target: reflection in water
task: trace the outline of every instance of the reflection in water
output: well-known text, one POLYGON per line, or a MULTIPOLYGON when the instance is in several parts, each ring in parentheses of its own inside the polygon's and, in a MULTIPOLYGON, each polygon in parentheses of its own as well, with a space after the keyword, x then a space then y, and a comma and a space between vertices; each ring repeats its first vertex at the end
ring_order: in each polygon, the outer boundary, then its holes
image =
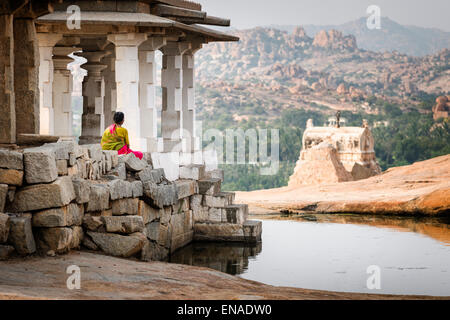
POLYGON ((218 243, 195 243, 176 252, 171 258, 171 262, 207 267, 240 276, 244 278, 278 286, 287 286, 312 289, 351 292, 437 295, 450 296, 450 226, 438 219, 421 219, 359 216, 351 215, 310 215, 301 217, 275 217, 275 219, 263 220, 262 245, 250 247, 240 244, 218 243), (381 268, 381 290, 371 290, 367 289, 367 268, 373 264, 381 268))
POLYGON ((353 224, 368 225, 383 228, 390 228, 402 232, 413 232, 423 234, 450 246, 450 217, 400 217, 373 215, 375 216, 354 214, 335 214, 297 215, 273 215, 266 217, 267 219, 286 220, 309 221, 346 224, 353 224))
POLYGON ((238 243, 227 243, 205 242, 195 242, 182 249, 175 252, 170 258, 170 262, 175 263, 191 265, 211 268, 223 272, 234 275, 242 274, 248 268, 249 258, 254 257, 260 253, 262 249, 262 243, 250 245, 238 243))

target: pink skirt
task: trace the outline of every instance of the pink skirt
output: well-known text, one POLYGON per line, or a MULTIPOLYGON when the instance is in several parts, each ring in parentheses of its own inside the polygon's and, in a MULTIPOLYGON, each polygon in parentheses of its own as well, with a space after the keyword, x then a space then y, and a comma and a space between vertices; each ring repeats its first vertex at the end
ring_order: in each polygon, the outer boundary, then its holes
POLYGON ((127 145, 124 145, 118 152, 119 155, 133 153, 135 156, 141 160, 142 160, 143 156, 143 153, 139 151, 134 151, 130 149, 129 149, 127 145))

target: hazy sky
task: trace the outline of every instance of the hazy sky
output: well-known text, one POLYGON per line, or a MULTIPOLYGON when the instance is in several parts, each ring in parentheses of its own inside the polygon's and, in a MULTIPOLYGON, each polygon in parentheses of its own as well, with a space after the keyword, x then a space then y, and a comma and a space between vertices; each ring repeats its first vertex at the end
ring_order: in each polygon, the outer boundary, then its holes
POLYGON ((450 32, 450 0, 195 0, 202 4, 204 10, 213 15, 231 19, 232 27, 240 29, 273 24, 291 24, 295 25, 312 24, 323 25, 344 23, 367 15, 366 10, 369 5, 378 5, 381 9, 381 15, 386 16, 401 24, 414 25, 424 27, 435 27, 450 32))

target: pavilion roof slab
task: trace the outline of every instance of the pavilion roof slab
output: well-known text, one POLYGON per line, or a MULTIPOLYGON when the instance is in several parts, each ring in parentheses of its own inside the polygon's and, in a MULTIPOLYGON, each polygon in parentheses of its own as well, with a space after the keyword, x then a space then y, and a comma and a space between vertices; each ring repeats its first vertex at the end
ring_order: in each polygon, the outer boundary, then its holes
MULTIPOLYGON (((158 27, 169 27, 174 26, 174 21, 169 19, 150 14, 142 13, 118 12, 83 11, 81 15, 81 24, 122 25, 158 27)), ((66 24, 71 15, 71 14, 64 11, 56 11, 40 17, 35 21, 39 24, 66 24)))
MULTIPOLYGON (((150 14, 144 13, 116 12, 83 11, 81 17, 81 25, 95 25, 145 27, 153 27, 168 28, 203 37, 206 42, 223 41, 239 41, 239 38, 216 30, 193 24, 189 25, 166 18, 150 14)), ((71 14, 64 11, 56 11, 40 17, 36 21, 37 24, 42 25, 54 25, 65 26, 71 14)), ((70 33, 69 29, 66 30, 70 33)))

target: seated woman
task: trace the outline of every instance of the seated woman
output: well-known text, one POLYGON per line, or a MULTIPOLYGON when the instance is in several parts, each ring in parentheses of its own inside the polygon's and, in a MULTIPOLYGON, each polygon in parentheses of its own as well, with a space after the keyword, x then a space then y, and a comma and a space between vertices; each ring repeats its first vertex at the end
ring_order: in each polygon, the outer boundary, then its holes
POLYGON ((103 150, 117 150, 119 155, 133 153, 137 158, 142 159, 143 157, 143 153, 138 151, 134 151, 129 148, 130 142, 129 144, 128 130, 122 127, 124 120, 124 112, 115 112, 114 117, 114 124, 110 125, 104 132, 102 137, 101 144, 103 150))

